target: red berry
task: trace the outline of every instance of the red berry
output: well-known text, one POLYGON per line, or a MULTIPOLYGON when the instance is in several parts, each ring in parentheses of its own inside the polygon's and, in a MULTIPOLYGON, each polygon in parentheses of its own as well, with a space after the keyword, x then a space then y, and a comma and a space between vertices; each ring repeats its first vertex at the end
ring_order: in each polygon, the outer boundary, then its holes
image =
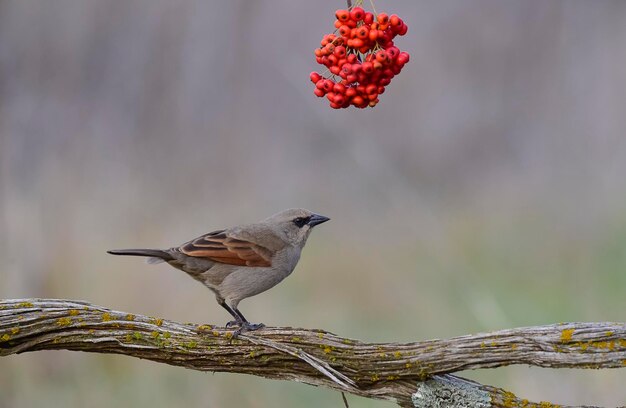
POLYGON ((364 40, 368 38, 369 38, 369 30, 366 26, 362 26, 357 29, 356 34, 357 38, 364 40))
POLYGON ((346 90, 346 86, 340 83, 336 83, 333 87, 333 91, 338 94, 344 94, 346 90))
POLYGON ((341 105, 345 102, 345 96, 341 94, 335 94, 335 95, 332 101, 336 104, 341 105))
POLYGON ((377 61, 382 63, 387 61, 389 57, 388 56, 386 51, 384 50, 380 50, 376 52, 375 56, 377 61))
POLYGON ((345 25, 341 25, 338 30, 339 34, 343 37, 347 37, 350 35, 351 29, 351 28, 344 24, 345 25))
POLYGON ((319 73, 315 72, 311 72, 310 76, 310 80, 314 83, 316 84, 321 78, 321 75, 319 73))
POLYGON ((316 88, 314 90, 314 94, 319 97, 323 97, 325 94, 325 93, 322 89, 316 88))
POLYGON ((401 25, 402 24, 402 20, 395 14, 394 14, 389 17, 389 22, 392 27, 397 27, 401 25))
POLYGON ((343 46, 337 46, 334 51, 334 55, 339 58, 344 58, 346 55, 346 48, 343 46))
POLYGON ((336 11, 335 15, 337 19, 338 20, 342 22, 347 22, 350 18, 350 13, 348 10, 340 9, 336 11))
POLYGON ((408 26, 404 23, 403 22, 398 32, 398 34, 402 36, 405 35, 408 31, 408 26))
POLYGON ((364 46, 364 42, 362 39, 358 38, 353 38, 352 41, 352 47, 355 48, 359 48, 364 46))
POLYGON ((377 17, 377 22, 380 24, 388 24, 389 22, 389 16, 385 13, 379 13, 377 17))
POLYGON ((397 47, 393 46, 387 49, 386 50, 386 51, 389 57, 393 60, 397 57, 400 52, 400 51, 397 47))
POLYGON ((365 11, 360 7, 353 7, 349 14, 351 19, 356 22, 363 20, 365 16, 365 11))
POLYGON ((366 25, 371 25, 374 21, 374 17, 373 13, 369 12, 366 12, 364 16, 363 20, 366 25))
POLYGON ((400 52, 397 58, 398 65, 399 64, 404 65, 404 64, 408 63, 410 59, 410 55, 406 52, 400 52))

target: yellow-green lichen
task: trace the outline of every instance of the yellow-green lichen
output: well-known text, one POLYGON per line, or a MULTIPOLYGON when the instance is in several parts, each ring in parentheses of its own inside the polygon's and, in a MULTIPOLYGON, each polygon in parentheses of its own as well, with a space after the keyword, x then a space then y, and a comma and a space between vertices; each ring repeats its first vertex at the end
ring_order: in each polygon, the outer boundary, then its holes
POLYGON ((516 400, 517 402, 517 397, 512 392, 506 391, 505 390, 503 397, 503 405, 506 407, 516 407, 517 405, 516 400))
POLYGON ((20 332, 20 328, 19 327, 15 327, 11 329, 11 334, 14 335, 18 334, 20 332))
POLYGON ((142 338, 142 334, 139 332, 133 332, 133 338, 137 340, 141 340, 142 338))
POLYGON ((298 343, 302 342, 302 339, 301 338, 297 336, 293 336, 291 340, 293 341, 291 342, 298 343))
POLYGON ((347 339, 343 339, 342 342, 343 344, 350 345, 354 343, 351 340, 347 339))
POLYGON ((402 357, 402 353, 400 351, 396 351, 395 353, 394 351, 394 355, 396 358, 400 358, 402 357))
POLYGON ((171 333, 170 332, 166 332, 163 334, 164 338, 169 339, 171 337, 171 333))
POLYGON ((61 327, 70 325, 71 323, 71 319, 66 317, 61 318, 57 319, 56 324, 61 327))
POLYGON ((18 304, 18 307, 23 308, 29 308, 34 307, 33 303, 29 302, 22 302, 18 304))
POLYGON ((233 333, 231 332, 226 332, 225 334, 225 338, 228 339, 232 339, 233 337, 233 333))
POLYGON ((157 331, 152 331, 151 333, 151 337, 157 339, 160 337, 161 333, 160 333, 157 331))
POLYGON ((109 321, 113 320, 111 314, 107 312, 106 312, 102 314, 102 321, 108 322, 109 321))
POLYGON ((328 346, 325 346, 323 349, 324 353, 328 354, 332 352, 333 351, 332 347, 328 346))
POLYGON ((614 350, 615 346, 615 342, 616 341, 613 340, 609 341, 595 341, 590 343, 591 346, 598 349, 603 349, 614 350))
POLYGON ((70 309, 72 310, 69 310, 68 314, 71 316, 77 316, 79 313, 79 311, 75 309, 70 309))
POLYGON ((195 341, 190 341, 185 343, 184 342, 184 347, 185 347, 189 349, 195 349, 198 345, 199 344, 195 341))
POLYGON ((566 343, 572 340, 573 335, 575 330, 573 329, 564 329, 563 331, 562 329, 560 341, 563 343, 566 343))
POLYGON ((127 314, 125 317, 126 320, 129 321, 134 321, 135 319, 135 315, 131 314, 127 314))
POLYGON ((6 341, 10 340, 11 336, 7 333, 6 333, 1 336, 0 337, 0 341, 6 342, 6 341))
POLYGON ((539 407, 542 408, 559 408, 560 406, 560 405, 549 403, 551 402, 542 401, 539 403, 539 407))

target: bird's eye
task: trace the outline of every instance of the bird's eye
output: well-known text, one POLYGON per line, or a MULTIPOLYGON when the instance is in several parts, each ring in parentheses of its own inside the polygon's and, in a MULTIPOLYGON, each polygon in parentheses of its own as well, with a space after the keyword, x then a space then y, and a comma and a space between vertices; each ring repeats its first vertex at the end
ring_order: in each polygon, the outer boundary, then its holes
POLYGON ((293 221, 295 225, 299 228, 301 228, 308 223, 310 219, 307 217, 298 217, 293 220, 293 221))

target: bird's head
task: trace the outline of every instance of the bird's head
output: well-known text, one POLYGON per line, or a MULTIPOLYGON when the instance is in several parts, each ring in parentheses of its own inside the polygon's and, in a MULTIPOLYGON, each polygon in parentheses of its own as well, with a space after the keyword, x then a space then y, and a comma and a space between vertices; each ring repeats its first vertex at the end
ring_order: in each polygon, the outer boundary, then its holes
POLYGON ((312 229, 316 226, 329 220, 329 218, 321 215, 316 214, 306 209, 289 209, 273 215, 264 221, 269 223, 283 234, 290 243, 302 247, 305 243, 312 229))

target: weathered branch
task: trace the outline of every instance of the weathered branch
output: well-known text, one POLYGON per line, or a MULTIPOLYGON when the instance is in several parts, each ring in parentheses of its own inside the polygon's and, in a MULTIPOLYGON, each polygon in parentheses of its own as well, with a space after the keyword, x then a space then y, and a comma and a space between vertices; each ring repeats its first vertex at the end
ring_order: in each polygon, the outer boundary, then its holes
POLYGON ((0 300, 0 356, 31 351, 61 349, 127 355, 203 371, 231 372, 251 374, 268 378, 293 380, 314 385, 320 385, 371 398, 394 400, 402 406, 428 406, 439 390, 445 395, 450 395, 442 387, 452 387, 460 395, 466 392, 487 400, 491 406, 502 407, 521 406, 524 401, 503 390, 471 382, 448 374, 461 370, 499 367, 514 364, 521 364, 557 368, 611 368, 626 367, 626 323, 567 323, 544 326, 512 329, 489 333, 462 336, 450 339, 405 343, 367 343, 339 337, 327 331, 286 328, 269 328, 232 338, 232 330, 206 325, 182 324, 161 319, 115 311, 80 301, 45 299, 19 299, 15 300, 0 300))

